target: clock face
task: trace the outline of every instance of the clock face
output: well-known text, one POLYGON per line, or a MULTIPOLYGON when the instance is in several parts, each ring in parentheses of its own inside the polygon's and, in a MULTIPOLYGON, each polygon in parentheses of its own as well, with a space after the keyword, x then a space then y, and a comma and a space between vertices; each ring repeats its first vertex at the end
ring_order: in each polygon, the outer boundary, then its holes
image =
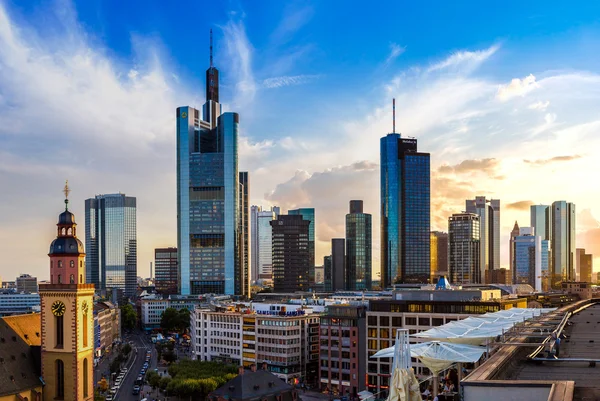
POLYGON ((89 305, 88 305, 87 301, 84 300, 82 303, 82 309, 83 313, 87 315, 89 309, 89 305))
POLYGON ((51 308, 52 312, 55 316, 63 316, 65 312, 66 308, 64 303, 61 301, 56 301, 52 304, 51 308))

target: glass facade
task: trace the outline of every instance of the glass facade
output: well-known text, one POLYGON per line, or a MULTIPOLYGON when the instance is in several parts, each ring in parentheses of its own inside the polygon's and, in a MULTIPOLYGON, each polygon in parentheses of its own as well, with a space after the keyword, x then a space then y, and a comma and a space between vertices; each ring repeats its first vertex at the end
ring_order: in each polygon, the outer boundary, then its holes
POLYGON ((576 224, 576 211, 575 204, 564 201, 557 201, 552 204, 552 231, 551 246, 552 268, 552 288, 561 288, 561 281, 573 281, 575 280, 576 224))
POLYGON ((380 140, 381 175, 381 249, 382 283, 383 288, 395 283, 427 283, 430 278, 430 154, 417 152, 417 141, 413 139, 404 139, 398 134, 389 134, 380 140))
POLYGON ((264 210, 259 206, 252 206, 252 254, 253 264, 252 268, 254 281, 261 280, 265 280, 272 281, 273 277, 272 266, 272 229, 269 221, 276 219, 279 214, 279 207, 274 207, 269 210, 264 210))
POLYGON ((310 256, 309 280, 311 284, 314 283, 315 252, 315 208, 300 208, 299 209, 289 210, 288 213, 290 215, 301 215, 304 220, 310 221, 308 239, 309 254, 310 256))
POLYGON ((466 200, 466 212, 479 215, 480 231, 480 259, 481 277, 485 278, 485 272, 500 269, 500 200, 493 199, 489 200, 482 196, 478 196, 474 199, 470 200, 466 200))
POLYGON ((99 289, 116 288, 124 290, 125 296, 130 297, 134 295, 137 287, 137 244, 136 221, 136 198, 126 196, 122 194, 110 194, 108 195, 98 195, 85 201, 86 236, 86 247, 90 256, 87 260, 86 282, 93 283, 99 289))
POLYGON ((179 292, 183 295, 211 293, 244 295, 249 291, 248 252, 248 173, 238 171, 238 140, 239 118, 237 113, 221 113, 222 108, 218 101, 218 71, 212 64, 207 73, 207 100, 203 107, 203 112, 187 106, 177 108, 177 184, 179 292))
POLYGON ((285 293, 299 291, 308 291, 309 287, 309 264, 310 260, 309 247, 309 222, 298 215, 279 215, 277 219, 269 222, 272 228, 272 242, 273 286, 274 292, 280 292, 285 293))
POLYGON ((547 284, 549 256, 549 241, 543 240, 541 236, 533 235, 520 235, 514 238, 513 247, 514 262, 513 279, 513 284, 529 284, 538 291, 544 291, 548 290, 547 284))
POLYGON ((483 282, 482 271, 480 268, 480 232, 479 215, 471 213, 463 213, 459 214, 453 214, 449 219, 449 230, 448 234, 449 242, 449 267, 450 281, 455 284, 478 284, 483 282))
POLYGON ((178 286, 177 248, 159 248, 155 249, 155 255, 154 274, 156 291, 159 293, 168 295, 177 294, 178 286))
POLYGON ((372 215, 363 213, 362 206, 362 201, 351 201, 351 208, 350 213, 346 215, 346 289, 351 290, 370 290, 372 285, 372 215), (352 202, 360 202, 360 207, 353 209, 352 202))

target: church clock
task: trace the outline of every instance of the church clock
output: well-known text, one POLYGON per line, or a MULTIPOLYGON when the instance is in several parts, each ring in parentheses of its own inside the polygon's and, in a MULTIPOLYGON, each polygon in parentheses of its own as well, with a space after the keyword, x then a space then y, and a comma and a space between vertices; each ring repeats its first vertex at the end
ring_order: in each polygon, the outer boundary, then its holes
POLYGON ((52 312, 55 316, 63 316, 65 312, 66 308, 64 303, 61 301, 56 301, 52 304, 51 308, 52 312))

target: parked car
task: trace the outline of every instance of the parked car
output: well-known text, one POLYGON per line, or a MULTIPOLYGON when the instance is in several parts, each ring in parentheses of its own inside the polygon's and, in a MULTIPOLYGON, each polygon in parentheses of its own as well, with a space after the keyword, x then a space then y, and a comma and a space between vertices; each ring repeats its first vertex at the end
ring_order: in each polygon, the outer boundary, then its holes
POLYGON ((137 385, 133 387, 133 389, 132 394, 134 395, 138 395, 140 392, 140 386, 137 385))

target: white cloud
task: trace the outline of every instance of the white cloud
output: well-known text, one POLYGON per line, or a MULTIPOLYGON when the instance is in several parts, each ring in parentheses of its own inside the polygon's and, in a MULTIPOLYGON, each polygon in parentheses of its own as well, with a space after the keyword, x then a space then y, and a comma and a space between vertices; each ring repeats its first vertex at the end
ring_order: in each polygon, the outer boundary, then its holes
POLYGON ((548 101, 542 102, 544 101, 539 101, 534 103, 533 103, 528 106, 529 109, 544 111, 545 111, 550 104, 550 102, 548 101))
POLYGON ((252 64, 253 48, 246 34, 245 26, 242 21, 238 21, 230 20, 226 25, 222 27, 225 37, 225 44, 227 51, 228 61, 226 67, 229 73, 235 77, 236 87, 232 92, 234 96, 234 104, 236 108, 243 108, 249 106, 253 99, 257 90, 257 85, 253 73, 252 64))
POLYGON ((526 77, 522 79, 515 78, 508 84, 499 86, 497 94, 497 98, 502 101, 505 101, 514 97, 518 96, 522 97, 524 96, 534 89, 539 87, 539 85, 536 81, 536 77, 532 74, 531 74, 526 77))
POLYGON ((282 19, 271 35, 271 40, 278 45, 286 43, 297 31, 308 23, 312 17, 314 12, 313 8, 307 6, 297 9, 292 6, 288 6, 285 11, 282 19))
POLYGON ((278 88, 286 86, 299 85, 308 83, 317 79, 321 76, 319 75, 298 75, 294 76, 284 76, 268 78, 263 81, 263 86, 270 89, 273 88, 278 88))
POLYGON ((399 56, 403 53, 405 52, 406 48, 395 43, 391 43, 390 46, 390 53, 386 59, 384 65, 387 66, 391 63, 399 56))
POLYGON ((432 72, 460 67, 469 69, 470 70, 475 68, 492 56, 499 49, 499 45, 494 45, 488 48, 478 51, 459 51, 454 53, 450 56, 440 62, 430 65, 427 71, 432 72))

